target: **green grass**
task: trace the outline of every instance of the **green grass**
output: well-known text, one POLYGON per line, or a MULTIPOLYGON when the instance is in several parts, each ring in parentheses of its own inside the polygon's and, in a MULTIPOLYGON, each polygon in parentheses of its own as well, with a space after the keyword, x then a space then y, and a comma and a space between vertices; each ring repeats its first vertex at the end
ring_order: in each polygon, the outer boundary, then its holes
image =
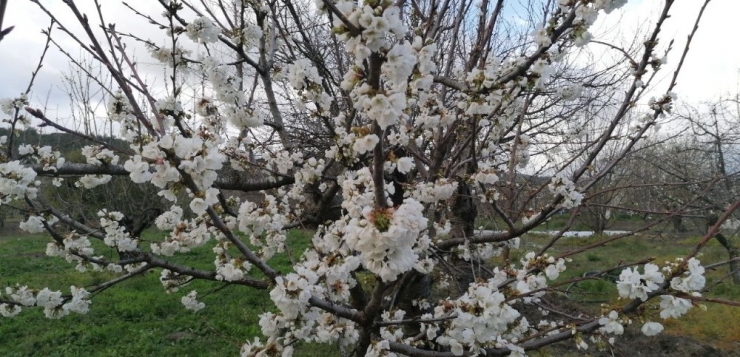
MULTIPOLYGON (((245 341, 260 335, 258 324, 259 315, 274 308, 267 292, 243 287, 231 286, 215 291, 223 285, 211 282, 197 281, 173 294, 166 294, 159 281, 159 271, 133 278, 95 296, 88 315, 71 315, 58 320, 47 320, 39 309, 29 308, 13 319, 0 318, 0 356, 236 356, 245 341), (198 290, 199 299, 207 304, 200 312, 185 311, 179 299, 192 289, 198 290)), ((103 282, 113 276, 107 273, 77 273, 72 265, 61 259, 45 257, 43 253, 49 238, 39 235, 18 235, 11 237, 0 237, 0 288, 18 283, 34 288, 48 287, 68 293, 70 285, 89 286, 103 282)), ((559 281, 582 275, 586 271, 598 270, 651 257, 660 265, 691 252, 699 237, 676 240, 662 239, 646 236, 626 238, 575 256, 559 281)), ((708 312, 694 309, 683 319, 666 322, 666 333, 691 337, 720 346, 729 346, 740 338, 736 323, 740 318, 740 309, 708 303, 708 312)), ((310 231, 291 231, 288 239, 293 251, 274 257, 270 262, 278 271, 287 272, 291 269, 291 255, 297 258, 310 242, 310 231)), ((563 238, 547 253, 555 256, 599 242, 607 237, 563 238)), ((175 259, 184 264, 201 268, 212 268, 213 255, 208 247, 185 254, 177 255, 175 259)), ((522 249, 511 251, 511 258, 515 263, 528 251, 538 251, 550 238, 540 235, 523 236, 522 249)), ((296 356, 338 356, 336 345, 297 345, 296 356)), ((711 241, 699 258, 704 265, 726 260, 728 255, 716 241, 711 241)), ((709 296, 740 301, 740 287, 728 283, 720 284, 709 296)), ((589 291, 613 293, 613 284, 605 281, 591 281, 584 285, 589 291)), ((727 273, 727 266, 706 273, 709 285, 727 273)), ((158 234, 151 231, 144 239, 157 240, 158 234)), ((591 304, 586 307, 598 312, 599 304, 591 304)), ((618 306, 621 302, 614 300, 609 303, 618 306)), ((107 251, 99 247, 99 255, 107 251)))
MULTIPOLYGON (((693 250, 701 238, 668 239, 649 236, 635 236, 625 238, 572 257, 573 261, 567 264, 567 269, 557 281, 562 281, 580 276, 589 271, 603 270, 621 263, 626 264, 649 258, 655 258, 653 262, 662 267, 666 261, 685 256, 693 250)), ((734 348, 740 339, 740 331, 737 327, 737 322, 740 318, 740 308, 726 305, 706 303, 707 311, 696 308, 690 310, 688 314, 680 319, 662 320, 658 315, 659 311, 656 307, 660 300, 652 300, 647 307, 648 315, 655 321, 659 321, 666 326, 666 333, 679 336, 688 336, 720 348, 734 348)), ((578 286, 599 299, 605 294, 613 298, 607 303, 612 309, 621 306, 626 300, 618 301, 615 285, 607 280, 588 280, 578 286)), ((586 238, 561 238, 547 253, 555 256, 594 244, 609 238, 604 236, 594 236, 586 238)), ((728 260, 728 252, 715 240, 710 240, 697 258, 705 265, 728 260)), ((731 280, 725 280, 703 296, 740 301, 740 285, 733 285, 731 280)), ((531 235, 522 239, 527 245, 525 249, 514 252, 513 258, 518 261, 521 255, 531 250, 538 251, 540 247, 549 242, 550 238, 539 235, 531 235)), ((706 272, 707 286, 713 285, 727 275, 729 267, 726 265, 706 272)), ((581 305, 596 314, 601 308, 600 303, 581 305)), ((735 236, 733 244, 740 244, 735 236)))
MULTIPOLYGON (((46 319, 40 309, 28 308, 14 318, 0 318, 0 356, 237 356, 242 343, 260 334, 258 323, 260 313, 274 309, 267 291, 258 291, 247 287, 231 286, 215 291, 221 285, 213 282, 196 281, 173 294, 166 294, 158 279, 159 270, 121 283, 95 296, 89 313, 85 315, 72 314, 58 320, 46 319), (206 303, 206 308, 197 312, 185 310, 179 299, 192 289, 196 289, 200 300, 206 303)), ((48 287, 69 294, 69 285, 90 286, 104 281, 113 276, 106 273, 77 273, 73 266, 62 259, 45 257, 43 253, 49 238, 37 235, 0 238, 0 288, 18 283, 34 288, 48 287)), ((213 254, 206 248, 182 255, 178 258, 189 265, 203 268, 212 267, 213 254)), ((297 348, 298 356, 337 355, 335 346, 302 345, 297 348)), ((302 250, 307 246, 310 234, 302 231, 294 231, 288 236, 292 246, 302 250)), ((291 270, 290 259, 285 253, 270 260, 277 269, 284 272, 291 270)))

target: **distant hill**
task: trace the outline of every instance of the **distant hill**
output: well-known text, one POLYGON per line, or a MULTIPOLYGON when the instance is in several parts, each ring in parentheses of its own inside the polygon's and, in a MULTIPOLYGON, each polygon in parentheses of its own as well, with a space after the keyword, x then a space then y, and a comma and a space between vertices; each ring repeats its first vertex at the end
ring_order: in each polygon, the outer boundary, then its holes
MULTIPOLYGON (((60 151, 64 157, 73 152, 79 152, 84 146, 93 145, 98 145, 98 144, 67 133, 55 133, 43 134, 34 129, 19 130, 14 140, 14 154, 17 154, 17 150, 18 146, 28 144, 40 146, 50 146, 55 150, 60 151)), ((123 148, 128 148, 128 143, 123 140, 106 136, 96 136, 95 139, 123 148)), ((0 127, 0 136, 11 136, 10 129, 5 127, 0 127)))

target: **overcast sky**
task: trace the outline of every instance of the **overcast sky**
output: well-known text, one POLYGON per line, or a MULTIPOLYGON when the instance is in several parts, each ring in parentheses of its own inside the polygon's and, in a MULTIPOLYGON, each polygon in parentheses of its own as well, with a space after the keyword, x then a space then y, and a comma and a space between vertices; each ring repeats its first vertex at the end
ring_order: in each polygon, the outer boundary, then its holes
MULTIPOLYGON (((740 76, 740 41, 735 40, 740 31, 740 22, 736 19, 740 11, 740 0, 712 0, 706 8, 698 31, 692 43, 679 78, 676 90, 681 100, 694 103, 709 100, 728 93, 737 93, 740 76)), ((681 0, 675 2, 671 11, 671 17, 666 22, 660 37, 661 43, 665 48, 671 39, 675 39, 674 47, 668 58, 668 66, 662 73, 664 88, 670 80, 678 63, 688 36, 696 20, 696 16, 704 1, 698 0, 681 0)), ((654 19, 657 10, 663 6, 663 1, 653 0, 630 1, 623 11, 623 16, 605 17, 612 27, 616 21, 618 27, 626 33, 632 31, 647 19, 654 19)))
MULTIPOLYGON (((740 11, 740 0, 713 0, 708 6, 698 33, 693 42, 676 90, 680 100, 695 103, 738 91, 740 60, 740 42, 736 38, 740 31, 740 22, 736 19, 740 11)), ((15 97, 26 88, 28 81, 42 51, 45 38, 39 31, 48 26, 48 20, 43 12, 34 4, 27 0, 10 0, 4 22, 4 26, 15 26, 15 30, 0 43, 0 98, 15 97)), ((68 71, 69 61, 60 53, 52 47, 37 79, 31 100, 33 105, 38 107, 48 100, 49 111, 57 110, 58 117, 68 115, 68 104, 60 79, 62 71, 68 71)), ((673 53, 669 55, 668 67, 660 77, 666 85, 679 59, 682 48, 694 22, 696 14, 703 2, 699 0, 684 0, 675 2, 671 17, 666 23, 661 36, 662 44, 666 45, 672 39, 676 40, 673 53)), ((632 1, 621 12, 610 15, 596 27, 595 32, 599 29, 623 38, 628 37, 647 21, 655 18, 656 9, 662 5, 663 1, 653 0, 632 1)), ((103 0, 106 22, 115 22, 119 30, 128 30, 158 42, 163 39, 163 33, 155 30, 116 1, 103 0)), ((73 15, 60 0, 40 0, 66 23, 74 25, 73 15)), ((152 14, 157 19, 162 10, 159 4, 152 0, 129 0, 130 4, 145 13, 152 14)), ((77 1, 91 19, 95 14, 91 0, 77 1)), ((60 42, 72 51, 75 57, 79 52, 69 39, 59 35, 60 42)), ((140 46, 135 51, 141 62, 152 61, 140 46)), ((162 70, 150 65, 149 72, 150 78, 162 75, 162 70)))

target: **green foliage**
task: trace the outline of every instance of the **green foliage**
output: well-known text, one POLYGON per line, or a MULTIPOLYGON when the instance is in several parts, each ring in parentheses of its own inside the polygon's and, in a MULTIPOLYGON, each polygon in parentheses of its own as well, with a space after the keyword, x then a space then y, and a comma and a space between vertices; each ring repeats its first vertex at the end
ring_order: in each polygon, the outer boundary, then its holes
POLYGON ((586 257, 589 262, 597 262, 601 260, 601 259, 599 256, 599 255, 592 253, 588 253, 586 257))
POLYGON ((583 303, 604 303, 612 301, 618 297, 618 293, 614 281, 604 278, 595 278, 591 280, 578 281, 569 285, 565 292, 567 298, 574 302, 583 303))

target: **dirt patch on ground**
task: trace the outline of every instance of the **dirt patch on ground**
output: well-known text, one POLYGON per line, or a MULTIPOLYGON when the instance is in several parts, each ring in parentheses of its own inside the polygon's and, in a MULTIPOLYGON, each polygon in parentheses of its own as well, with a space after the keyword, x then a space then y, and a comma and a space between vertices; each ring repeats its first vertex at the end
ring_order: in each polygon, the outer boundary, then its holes
MULTIPOLYGON (((574 357, 578 356, 593 357, 734 357, 740 357, 740 341, 720 344, 709 341, 702 341, 691 337, 675 335, 664 332, 656 336, 649 337, 644 335, 640 330, 643 325, 636 321, 631 325, 625 326, 624 335, 616 337, 613 345, 606 344, 601 351, 596 344, 591 342, 588 335, 583 337, 590 347, 586 350, 578 350, 573 339, 548 346, 539 351, 531 351, 528 355, 535 357, 574 357)), ((553 308, 565 315, 582 317, 590 319, 598 313, 598 306, 578 304, 571 301, 560 295, 550 295, 542 299, 541 304, 553 308), (586 313, 590 315, 580 315, 586 313)), ((542 316, 538 310, 530 305, 521 305, 515 307, 530 321, 538 321, 542 316)), ((555 318, 557 314, 551 314, 548 318, 555 318)))
POLYGON ((533 356, 558 356, 569 357, 576 356, 599 357, 632 357, 636 356, 653 357, 740 357, 740 349, 721 349, 689 337, 664 334, 651 337, 647 337, 640 332, 638 326, 630 326, 621 337, 616 339, 614 345, 608 346, 603 350, 599 351, 593 344, 585 351, 576 349, 574 341, 566 341, 548 347, 540 352, 531 354, 533 356))

